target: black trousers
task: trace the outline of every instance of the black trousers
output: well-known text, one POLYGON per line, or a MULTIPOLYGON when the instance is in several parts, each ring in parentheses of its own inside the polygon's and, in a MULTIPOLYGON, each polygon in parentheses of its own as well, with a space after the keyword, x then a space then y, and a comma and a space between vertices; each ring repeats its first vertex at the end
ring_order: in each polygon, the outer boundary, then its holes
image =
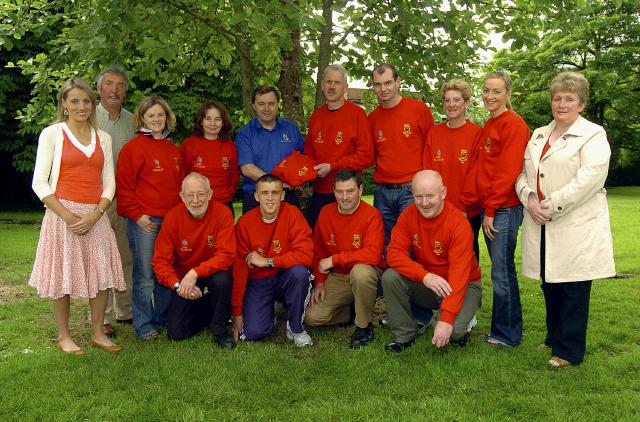
POLYGON ((199 278, 196 284, 204 293, 201 298, 194 300, 188 300, 181 297, 176 292, 172 292, 172 298, 169 309, 167 330, 169 339, 174 340, 182 340, 193 336, 207 326, 214 336, 225 335, 227 331, 226 325, 230 317, 231 308, 232 274, 230 270, 218 272, 209 277, 199 278))
MULTIPOLYGON (((243 205, 242 214, 244 215, 249 211, 259 206, 259 203, 256 201, 253 193, 249 194, 247 192, 243 192, 243 205)), ((295 190, 293 189, 285 189, 285 197, 284 201, 299 208, 300 206, 299 199, 295 190)))
POLYGON ((335 193, 319 193, 314 191, 312 195, 307 204, 306 217, 308 223, 312 230, 315 230, 315 225, 322 207, 330 203, 336 202, 335 193))
POLYGON ((583 281, 556 283, 546 283, 545 278, 545 227, 541 226, 541 273, 542 283, 541 287, 545 298, 547 335, 544 343, 552 348, 552 356, 556 356, 575 364, 582 363, 586 350, 586 338, 588 322, 590 294, 592 280, 583 281))

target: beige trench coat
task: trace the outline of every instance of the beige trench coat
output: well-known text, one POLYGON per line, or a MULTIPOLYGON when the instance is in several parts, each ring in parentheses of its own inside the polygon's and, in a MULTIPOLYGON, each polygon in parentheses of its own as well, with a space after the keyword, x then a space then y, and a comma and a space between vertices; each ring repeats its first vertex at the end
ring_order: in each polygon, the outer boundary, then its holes
MULTIPOLYGON (((568 282, 590 280, 615 276, 615 271, 609 213, 604 186, 607 175, 611 152, 604 128, 580 117, 561 138, 556 141, 540 161, 541 152, 555 126, 555 121, 534 131, 525 151, 523 169, 516 183, 516 191, 526 210, 530 192, 536 196, 537 175, 540 171, 540 189, 545 198, 543 202, 551 213, 551 220, 546 224, 545 282, 568 282)), ((540 279, 540 227, 525 210, 522 232, 522 258, 524 275, 534 279, 540 279)))

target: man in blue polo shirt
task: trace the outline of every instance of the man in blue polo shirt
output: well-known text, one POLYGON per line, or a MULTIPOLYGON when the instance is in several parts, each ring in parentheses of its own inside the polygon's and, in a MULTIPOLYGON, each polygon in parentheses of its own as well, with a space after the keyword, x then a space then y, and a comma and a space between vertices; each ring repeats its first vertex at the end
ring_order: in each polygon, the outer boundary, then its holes
MULTIPOLYGON (((254 91, 252 97, 252 106, 257 116, 239 130, 236 140, 240 170, 243 175, 243 214, 259 205, 254 198, 255 180, 268 173, 283 159, 290 155, 295 150, 302 151, 304 140, 299 128, 292 121, 278 117, 278 110, 279 94, 273 86, 258 86, 254 91)), ((286 189, 285 201, 299 207, 299 201, 294 189, 286 189)))

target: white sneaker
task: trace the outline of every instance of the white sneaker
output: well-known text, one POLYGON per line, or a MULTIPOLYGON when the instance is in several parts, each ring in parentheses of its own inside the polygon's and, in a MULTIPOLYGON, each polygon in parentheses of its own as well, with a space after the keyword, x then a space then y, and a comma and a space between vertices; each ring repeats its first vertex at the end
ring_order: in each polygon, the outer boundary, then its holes
POLYGON ((301 347, 310 346, 314 344, 311 338, 305 330, 299 333, 293 333, 290 328, 289 324, 287 321, 286 335, 289 340, 293 340, 297 347, 301 347))
POLYGON ((476 316, 475 314, 474 316, 470 321, 468 325, 468 327, 467 332, 469 333, 478 323, 476 316))

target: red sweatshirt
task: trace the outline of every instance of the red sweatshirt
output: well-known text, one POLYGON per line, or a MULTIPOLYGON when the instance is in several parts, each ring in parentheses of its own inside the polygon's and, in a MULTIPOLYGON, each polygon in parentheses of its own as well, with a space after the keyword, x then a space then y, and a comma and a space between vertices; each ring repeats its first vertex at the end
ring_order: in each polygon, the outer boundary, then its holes
POLYGON ((495 118, 490 118, 485 124, 483 131, 483 138, 478 162, 477 181, 477 190, 480 206, 485 209, 485 216, 494 217, 496 209, 521 205, 514 188, 516 180, 522 170, 524 152, 530 136, 529 128, 521 117, 511 110, 507 110, 495 118))
POLYGON ((232 312, 234 316, 242 316, 242 303, 248 279, 260 279, 274 276, 281 270, 297 265, 303 265, 307 267, 311 265, 313 253, 312 232, 300 210, 296 207, 283 202, 280 207, 279 213, 274 223, 265 223, 262 218, 259 207, 253 209, 242 216, 238 221, 236 227, 236 237, 237 241, 236 258, 233 265, 233 274, 234 282, 232 294, 232 312), (251 251, 257 251, 261 256, 273 258, 274 268, 262 268, 254 267, 250 269, 246 263, 245 258, 251 251))
POLYGON ((167 139, 155 139, 149 136, 140 134, 124 145, 119 155, 116 171, 116 183, 117 213, 136 222, 144 214, 151 216, 162 217, 171 209, 180 202, 179 194, 182 177, 182 168, 178 148, 167 139))
POLYGON ((350 215, 340 214, 337 203, 331 203, 322 208, 315 227, 314 238, 314 252, 312 268, 316 283, 324 283, 328 276, 318 271, 319 260, 331 256, 334 266, 330 271, 342 274, 349 274, 355 264, 364 264, 381 266, 384 237, 382 218, 378 210, 362 200, 355 212, 350 215))
POLYGON ((213 199, 225 204, 233 199, 239 180, 238 156, 236 146, 231 140, 221 141, 219 138, 215 140, 209 140, 199 135, 193 135, 182 142, 179 148, 186 175, 192 172, 198 172, 208 178, 213 192, 213 199))
POLYGON ((387 249, 387 264, 408 279, 421 283, 425 276, 430 272, 438 275, 446 280, 452 288, 451 294, 442 300, 440 320, 448 323, 453 324, 463 302, 469 281, 480 280, 480 271, 473 252, 473 235, 469 223, 462 213, 453 205, 445 201, 443 211, 433 219, 425 219, 413 203, 401 213, 396 225, 392 231, 391 240, 387 249))
POLYGON ((371 134, 366 114, 362 108, 349 101, 345 101, 343 107, 331 112, 326 104, 321 106, 313 112, 310 119, 308 131, 304 146, 304 153, 318 163, 330 163, 331 171, 325 178, 317 178, 314 183, 314 191, 321 193, 333 193, 333 181, 336 169, 349 168, 356 171, 364 170, 373 163, 374 155, 371 134))
POLYGON ((433 127, 434 121, 429 107, 419 100, 403 97, 397 105, 391 108, 384 108, 380 105, 370 113, 368 117, 373 138, 376 164, 373 180, 377 183, 406 183, 411 181, 415 173, 423 169, 422 162, 423 152, 429 130, 433 127))
POLYGON ((476 184, 474 168, 477 161, 482 137, 482 128, 467 120, 465 124, 457 128, 449 128, 445 122, 434 127, 428 134, 424 152, 423 164, 425 169, 431 169, 439 172, 447 189, 446 199, 470 217, 480 214, 480 208, 478 203, 467 206, 461 201, 461 195, 464 190, 476 190, 476 184))
POLYGON ((181 203, 168 212, 164 219, 159 233, 156 239, 152 265, 159 283, 172 288, 174 284, 182 279, 186 273, 192 269, 198 274, 198 278, 207 277, 217 272, 229 269, 234 261, 236 244, 232 218, 229 208, 214 200, 210 200, 206 214, 200 219, 194 219, 189 213, 185 205, 181 203))

